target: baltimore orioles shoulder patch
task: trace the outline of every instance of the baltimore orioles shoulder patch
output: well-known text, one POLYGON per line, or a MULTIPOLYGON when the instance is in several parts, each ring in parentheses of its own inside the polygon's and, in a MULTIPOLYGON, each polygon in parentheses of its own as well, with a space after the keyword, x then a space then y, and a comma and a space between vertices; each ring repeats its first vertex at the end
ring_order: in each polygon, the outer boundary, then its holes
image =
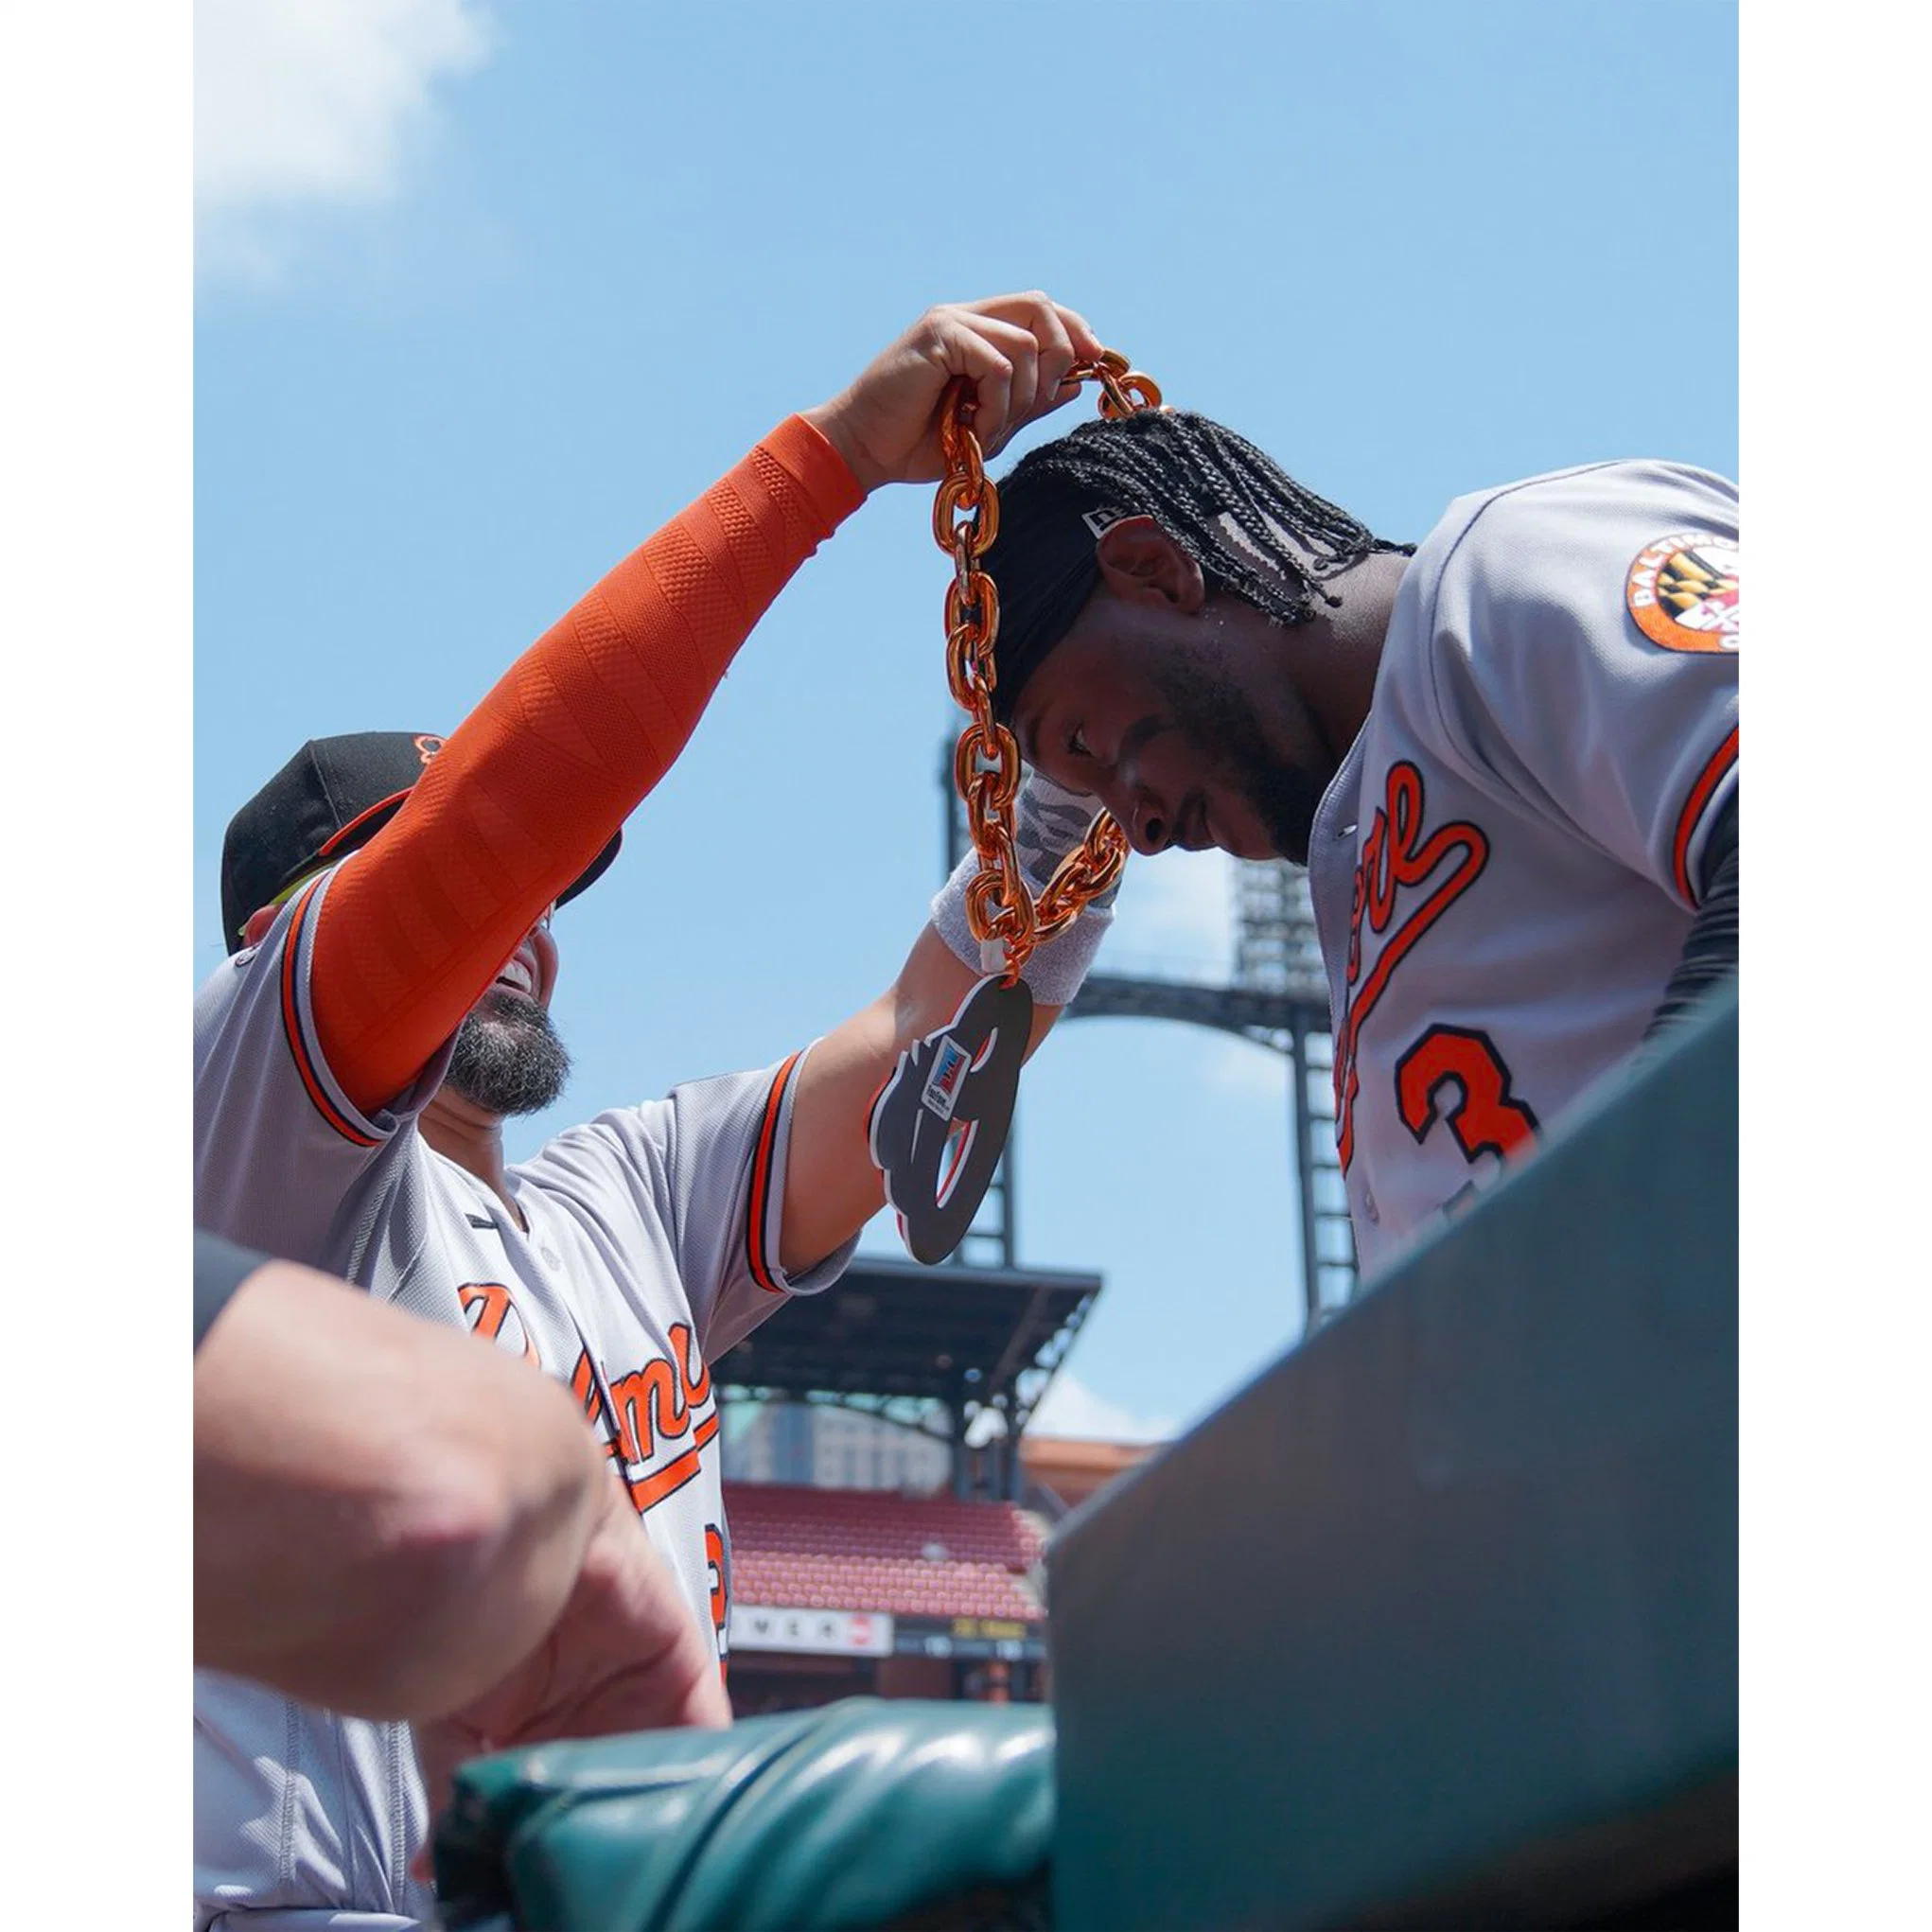
POLYGON ((1673 651, 1712 653, 1738 651, 1738 546, 1734 541, 1698 532, 1680 532, 1658 538, 1643 549, 1630 565, 1625 587, 1626 606, 1641 631, 1655 643, 1673 651))

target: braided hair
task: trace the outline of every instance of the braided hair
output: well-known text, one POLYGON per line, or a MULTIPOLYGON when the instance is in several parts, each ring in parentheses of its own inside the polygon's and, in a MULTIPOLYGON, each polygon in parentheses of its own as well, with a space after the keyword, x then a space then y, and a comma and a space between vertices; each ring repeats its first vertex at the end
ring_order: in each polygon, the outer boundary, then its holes
POLYGON ((1187 411, 1145 410, 1121 419, 1092 421, 1029 452, 999 482, 1001 535, 984 560, 1001 598, 994 711, 1007 720, 1024 681, 1070 627, 1099 579, 1095 541, 1108 524, 1129 515, 1150 515, 1200 568, 1211 590, 1236 594, 1285 625, 1301 624, 1342 601, 1324 585, 1375 553, 1413 554, 1415 546, 1380 539, 1347 513, 1296 483, 1253 444, 1210 418, 1187 411))

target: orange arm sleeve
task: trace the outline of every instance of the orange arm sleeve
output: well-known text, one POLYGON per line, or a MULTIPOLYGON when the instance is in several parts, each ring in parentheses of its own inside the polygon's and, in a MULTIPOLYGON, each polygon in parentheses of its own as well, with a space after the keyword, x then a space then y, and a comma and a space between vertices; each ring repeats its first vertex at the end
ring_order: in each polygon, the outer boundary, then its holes
POLYGON ((794 571, 864 498, 844 462, 815 428, 792 416, 725 477, 610 572, 514 664, 431 761, 395 817, 344 866, 326 894, 315 938, 311 1000, 319 1045, 342 1090, 366 1114, 397 1097, 446 1042, 543 911, 583 870, 678 756, 736 652, 794 571))

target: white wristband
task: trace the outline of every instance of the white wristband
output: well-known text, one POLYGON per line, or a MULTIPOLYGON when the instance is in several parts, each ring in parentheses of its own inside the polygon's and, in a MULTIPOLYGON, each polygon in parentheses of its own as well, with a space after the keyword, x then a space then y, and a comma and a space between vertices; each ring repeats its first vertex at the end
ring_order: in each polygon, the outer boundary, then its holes
MULTIPOLYGON (((1066 791, 1036 772, 1028 771, 1015 799, 1014 840, 1027 886, 1037 897, 1066 853, 1080 844, 1098 806, 1093 799, 1066 791)), ((1023 975, 1038 1004, 1060 1007, 1071 1002, 1086 975, 1112 919, 1118 878, 1090 904, 1069 926, 1030 953, 1023 975)), ((997 940, 980 941, 974 937, 966 912, 966 887, 980 869, 976 852, 967 853, 932 903, 932 922, 954 955, 973 971, 991 974, 1004 963, 1004 946, 997 940)))

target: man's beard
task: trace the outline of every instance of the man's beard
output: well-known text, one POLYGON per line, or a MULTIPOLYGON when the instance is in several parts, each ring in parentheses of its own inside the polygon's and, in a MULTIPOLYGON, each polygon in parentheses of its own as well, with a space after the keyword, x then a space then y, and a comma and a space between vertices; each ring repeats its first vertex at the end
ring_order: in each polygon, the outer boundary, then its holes
POLYGON ((503 1117, 530 1115, 548 1107, 562 1095, 571 1070, 571 1061, 546 1009, 535 998, 501 986, 489 990, 465 1017, 457 1031, 445 1082, 451 1090, 483 1111, 503 1117))
POLYGON ((1324 790, 1308 774, 1270 746, 1247 699, 1211 667, 1206 655, 1179 650, 1154 660, 1150 673, 1171 709, 1175 726, 1189 746, 1211 765, 1215 778, 1253 808, 1278 854, 1306 867, 1313 821, 1324 790))

